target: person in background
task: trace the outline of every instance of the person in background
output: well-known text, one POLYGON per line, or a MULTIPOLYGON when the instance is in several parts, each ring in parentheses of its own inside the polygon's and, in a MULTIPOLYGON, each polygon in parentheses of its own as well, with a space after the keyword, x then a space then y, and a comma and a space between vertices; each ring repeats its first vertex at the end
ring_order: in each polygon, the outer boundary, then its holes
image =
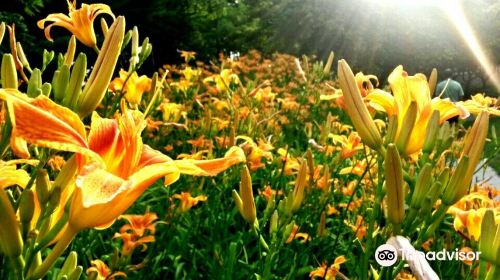
POLYGON ((461 100, 464 96, 464 92, 460 83, 452 79, 452 72, 449 68, 444 71, 444 77, 445 79, 438 83, 436 87, 435 95, 440 97, 444 99, 445 98, 449 98, 453 102, 457 102, 461 100))
MULTIPOLYGON (((452 79, 452 70, 448 68, 444 72, 444 80, 443 80, 437 84, 435 92, 435 96, 438 96, 444 99, 447 98, 454 103, 455 103, 463 99, 464 95, 463 89, 460 83, 452 79)), ((454 123, 458 122, 459 115, 448 120, 450 123, 454 123)))

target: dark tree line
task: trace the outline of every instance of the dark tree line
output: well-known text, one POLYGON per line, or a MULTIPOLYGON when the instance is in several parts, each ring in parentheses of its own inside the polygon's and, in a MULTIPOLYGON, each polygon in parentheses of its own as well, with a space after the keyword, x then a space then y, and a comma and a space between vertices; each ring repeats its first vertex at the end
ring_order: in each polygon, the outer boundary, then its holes
MULTIPOLYGON (((149 36, 154 46, 153 59, 147 67, 154 69, 165 63, 173 63, 181 61, 177 50, 193 50, 199 53, 199 58, 205 60, 216 59, 220 52, 238 51, 244 52, 250 49, 257 49, 265 53, 284 52, 296 55, 309 54, 324 60, 332 49, 338 58, 346 58, 355 69, 385 77, 397 64, 402 64, 412 73, 417 71, 427 73, 435 66, 440 70, 451 67, 471 90, 485 89, 487 79, 464 42, 443 11, 424 6, 412 5, 391 5, 384 1, 364 0, 191 0, 108 0, 96 1, 90 0, 85 3, 101 2, 110 5, 115 14, 126 15, 128 26, 138 25, 142 36, 149 36)), ((58 12, 66 13, 66 2, 62 0, 13 0, 0 3, 0 20, 17 23, 20 41, 29 46, 27 53, 39 53, 51 43, 43 39, 43 32, 36 27, 36 21, 49 13, 58 12)), ((474 1, 463 1, 467 16, 482 44, 495 65, 500 64, 500 23, 497 19, 500 14, 500 4, 494 0, 478 0, 474 1)), ((67 36, 67 32, 54 27, 53 32, 60 36, 67 36)), ((65 49, 64 40, 56 41, 55 48, 65 49)), ((100 29, 97 21, 96 30, 100 29)))

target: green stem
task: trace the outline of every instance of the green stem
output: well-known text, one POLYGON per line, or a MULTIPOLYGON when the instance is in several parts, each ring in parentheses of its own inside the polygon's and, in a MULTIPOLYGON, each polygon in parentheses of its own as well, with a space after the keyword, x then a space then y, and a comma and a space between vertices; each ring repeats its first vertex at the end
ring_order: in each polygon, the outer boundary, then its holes
POLYGON ((396 277, 402 269, 404 267, 405 261, 403 261, 401 260, 395 268, 392 273, 392 278, 390 279, 396 279, 396 277))
POLYGON ((494 265, 493 265, 491 269, 486 276, 486 279, 484 280, 495 280, 500 279, 500 268, 494 265))
POLYGON ((69 224, 68 226, 56 245, 47 257, 39 267, 35 271, 28 279, 38 279, 43 277, 49 270, 53 266, 56 261, 62 254, 69 245, 78 232, 78 231, 73 229, 69 224))
POLYGON ((25 264, 24 260, 22 256, 18 256, 16 257, 10 258, 12 265, 14 269, 14 273, 15 273, 17 279, 24 279, 23 274, 23 269, 25 264))
POLYGON ((422 236, 422 240, 417 240, 417 242, 421 242, 425 240, 431 236, 444 218, 449 207, 449 206, 443 204, 435 213, 432 217, 432 222, 428 228, 422 236))

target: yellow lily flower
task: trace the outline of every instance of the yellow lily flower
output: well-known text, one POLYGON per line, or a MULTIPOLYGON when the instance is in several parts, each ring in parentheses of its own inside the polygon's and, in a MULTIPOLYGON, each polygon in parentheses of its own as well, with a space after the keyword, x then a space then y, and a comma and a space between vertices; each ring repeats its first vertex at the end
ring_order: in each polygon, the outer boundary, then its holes
POLYGON ((219 74, 208 77, 203 80, 204 83, 208 83, 213 82, 215 83, 218 90, 221 91, 225 91, 229 90, 230 85, 234 83, 236 84, 240 83, 240 81, 237 75, 233 73, 231 69, 223 69, 219 74))
POLYGON ((181 212, 185 212, 189 211, 192 207, 196 206, 199 202, 202 202, 207 200, 207 196, 203 195, 195 196, 197 197, 192 197, 190 193, 188 192, 181 192, 181 194, 174 194, 172 197, 181 201, 180 202, 179 208, 181 212))
POLYGON ((437 97, 431 100, 431 96, 429 86, 426 77, 420 73, 410 77, 404 70, 402 66, 397 66, 389 76, 388 80, 393 94, 388 93, 381 90, 374 90, 365 97, 369 100, 371 106, 378 110, 386 112, 388 116, 397 115, 398 127, 396 135, 396 140, 403 128, 403 120, 412 102, 416 102, 417 112, 417 117, 407 145, 405 153, 409 155, 420 151, 423 147, 427 125, 434 110, 440 111, 440 124, 452 117, 459 115, 463 117, 466 113, 455 105, 448 99, 441 99, 437 97))
POLYGON ((135 106, 140 104, 142 98, 142 94, 149 91, 151 87, 151 79, 144 75, 140 76, 134 71, 128 78, 129 74, 126 70, 121 69, 119 73, 119 77, 114 79, 109 86, 110 90, 115 92, 120 91, 125 94, 125 98, 131 105, 135 106))
POLYGON ((189 51, 181 50, 180 52, 181 54, 181 58, 182 56, 187 64, 190 60, 191 60, 195 58, 196 54, 197 53, 193 51, 189 51))
POLYGON ((324 262, 321 266, 310 272, 309 276, 311 279, 315 279, 320 278, 327 280, 334 280, 340 269, 341 264, 345 263, 347 261, 345 257, 344 256, 340 256, 336 258, 335 257, 334 263, 329 267, 328 267, 326 262, 324 262))
POLYGON ((50 35, 51 28, 54 26, 59 26, 66 29, 76 36, 77 39, 85 45, 92 48, 96 48, 96 38, 94 30, 93 23, 96 17, 101 14, 108 14, 114 19, 115 17, 108 5, 102 4, 82 4, 80 9, 76 9, 76 0, 72 3, 68 0, 68 4, 69 16, 61 13, 51 14, 44 19, 37 22, 37 24, 40 29, 44 29, 45 37, 50 41, 54 41, 50 35), (45 22, 52 22, 52 23, 45 27, 45 22))
POLYGON ((163 121, 166 122, 178 123, 181 117, 186 115, 186 111, 185 113, 184 108, 181 104, 173 103, 171 103, 167 101, 166 101, 161 104, 160 103, 159 109, 162 111, 163 121))
POLYGON ((195 70, 188 66, 189 67, 185 67, 185 69, 180 71, 184 76, 184 77, 187 81, 191 81, 196 79, 197 77, 201 75, 201 70, 199 69, 195 69, 195 70))
POLYGON ((0 160, 0 190, 14 185, 18 185, 23 189, 27 184, 30 179, 29 174, 25 170, 16 168, 16 165, 23 163, 36 164, 37 160, 13 160, 5 162, 0 160))
POLYGON ((113 273, 109 267, 102 261, 98 259, 91 261, 91 267, 86 270, 87 275, 95 274, 96 275, 95 279, 98 280, 116 279, 116 277, 121 277, 126 278, 127 275, 123 272, 115 272, 113 273))
POLYGON ((100 118, 94 111, 89 135, 77 114, 66 108, 58 105, 43 95, 33 99, 14 91, 0 90, 0 98, 8 103, 13 124, 13 133, 28 142, 44 147, 77 153, 77 174, 69 214, 68 225, 52 252, 34 274, 33 278, 42 277, 79 231, 88 228, 97 227, 101 228, 110 226, 152 183, 165 176, 165 186, 177 181, 181 173, 198 176, 214 176, 232 166, 245 161, 244 152, 238 147, 234 147, 229 150, 224 158, 209 160, 174 160, 142 143, 141 133, 146 124, 142 114, 137 111, 128 111, 122 102, 123 114, 113 119, 100 118))
POLYGON ((470 97, 472 98, 469 100, 457 102, 462 106, 469 111, 472 115, 478 115, 484 110, 491 114, 491 115, 500 116, 499 104, 498 99, 493 97, 487 96, 479 93, 470 97))

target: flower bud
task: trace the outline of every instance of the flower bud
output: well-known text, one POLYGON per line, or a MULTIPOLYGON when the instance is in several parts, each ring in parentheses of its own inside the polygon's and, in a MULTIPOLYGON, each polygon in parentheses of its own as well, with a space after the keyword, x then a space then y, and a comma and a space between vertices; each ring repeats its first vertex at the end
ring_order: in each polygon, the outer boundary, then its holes
POLYGON ((44 83, 41 88, 41 90, 42 94, 48 97, 49 97, 52 87, 53 86, 49 83, 44 83))
POLYGON ((276 209, 273 213, 272 217, 271 215, 270 226, 270 234, 276 233, 278 229, 278 225, 279 217, 278 212, 276 209))
MULTIPOLYGON (((48 203, 47 208, 48 209, 47 212, 49 213, 53 213, 56 209, 58 207, 62 205, 60 205, 61 195, 62 191, 60 186, 54 186, 54 187, 50 194, 48 203)), ((65 205, 61 206, 64 207, 64 206, 65 205)))
POLYGON ((50 51, 50 52, 44 49, 43 53, 42 72, 45 70, 48 65, 53 59, 55 55, 55 53, 54 51, 50 51))
POLYGON ((321 237, 325 236, 326 230, 326 214, 323 210, 320 217, 320 221, 318 227, 317 235, 320 237, 321 237))
POLYGON ((139 48, 139 35, 137 26, 134 26, 132 30, 131 45, 131 56, 136 57, 134 56, 138 56, 139 48))
POLYGON ((334 58, 334 53, 335 52, 331 51, 328 58, 324 68, 323 70, 323 74, 326 75, 328 75, 330 73, 334 58))
POLYGON ((489 115, 487 111, 482 111, 477 117, 472 127, 466 136, 464 141, 464 145, 462 153, 462 156, 467 155, 469 158, 469 165, 466 172, 463 175, 464 184, 469 184, 472 179, 475 169, 481 158, 483 152, 486 139, 488 133, 489 121, 489 115))
POLYGON ((292 233, 293 229, 295 225, 295 224, 294 220, 287 225, 285 226, 282 237, 282 243, 285 243, 286 241, 292 233))
POLYGON ((463 156, 460 160, 457 166, 454 171, 450 181, 444 190, 442 198, 443 203, 447 205, 452 205, 459 200, 462 196, 466 194, 468 187, 468 183, 466 184, 463 183, 464 179, 464 175, 466 171, 470 164, 468 156, 463 156))
POLYGON ((412 101, 403 119, 403 122, 398 136, 396 142, 396 144, 399 150, 400 151, 405 154, 408 143, 412 134, 413 128, 415 124, 418 109, 415 101, 412 101))
POLYGON ((63 99, 62 104, 67 107, 71 109, 75 109, 78 99, 82 91, 82 86, 85 76, 87 68, 87 61, 85 53, 80 53, 77 58, 72 69, 71 74, 69 81, 69 85, 66 93, 63 99))
POLYGON ((11 257, 15 257, 20 256, 22 252, 23 242, 18 222, 11 203, 4 190, 0 190, 0 249, 6 256, 11 257))
POLYGON ((243 217, 249 224, 253 226, 256 222, 256 209, 255 204, 252 187, 252 183, 250 173, 246 166, 242 169, 241 173, 240 192, 240 196, 234 189, 232 193, 233 198, 240 213, 243 217))
POLYGON ((432 181, 432 166, 430 163, 426 163, 420 171, 420 172, 417 179, 414 191, 412 196, 410 205, 414 208, 420 208, 420 206, 427 192, 432 181))
POLYGON ((63 64, 59 69, 55 71, 54 76, 52 82, 52 87, 54 95, 54 98, 57 103, 62 103, 62 101, 65 96, 66 95, 69 84, 70 72, 69 68, 67 65, 63 64))
POLYGON ((27 189, 22 192, 21 198, 20 196, 19 211, 19 216, 23 226, 29 226, 30 223, 33 217, 35 208, 35 196, 33 191, 29 189, 27 189))
POLYGON ((481 259, 489 262, 493 264, 498 267, 500 267, 500 224, 496 224, 494 210, 488 209, 485 213, 482 220, 481 229, 481 233, 479 243, 479 250, 481 253, 481 259))
POLYGON ((36 180, 36 195, 37 193, 38 200, 41 205, 45 205, 49 200, 50 192, 51 185, 47 170, 43 169, 39 170, 38 169, 36 180))
POLYGON ((449 179, 450 173, 450 169, 449 167, 445 167, 440 174, 438 178, 438 181, 442 183, 440 184, 445 187, 447 186, 449 179))
POLYGON ((307 165, 305 161, 302 161, 295 183, 295 185, 294 189, 292 193, 292 201, 290 210, 292 213, 298 210, 300 207, 304 198, 304 192, 307 181, 306 182, 307 176, 307 165))
POLYGON ((70 68, 73 63, 74 57, 76 49, 76 38, 73 34, 69 41, 67 50, 65 55, 64 56, 64 64, 68 66, 70 68))
POLYGON ((1 69, 0 73, 1 77, 2 85, 3 88, 12 88, 17 89, 18 87, 18 78, 14 60, 11 54, 4 54, 2 58, 1 69))
POLYGON ((437 83, 438 73, 436 68, 433 68, 430 75, 428 85, 429 83, 429 87, 431 96, 433 96, 435 91, 436 85, 437 83))
POLYGON ((68 277, 68 280, 79 280, 81 275, 83 271, 83 267, 81 266, 77 266, 68 277))
POLYGON ((27 94, 29 97, 34 98, 43 93, 41 88, 42 86, 42 81, 41 72, 39 69, 35 68, 31 73, 31 75, 27 85, 27 94))
POLYGON ((76 252, 75 251, 71 251, 67 257, 60 271, 59 272, 59 277, 64 276, 69 276, 76 268, 77 262, 77 258, 78 256, 76 252))
POLYGON ((394 143, 396 138, 398 127, 398 119, 397 115, 392 115, 388 118, 389 120, 387 131, 387 133, 384 140, 385 144, 394 143))
POLYGON ((101 18, 100 22, 101 30, 103 34, 107 34, 107 33, 109 29, 108 25, 105 19, 103 18, 101 18))
POLYGON ((387 219, 397 227, 402 223, 404 216, 404 205, 403 180, 402 165, 398 150, 394 144, 389 144, 388 147, 385 158, 384 169, 385 174, 387 209, 387 219))
POLYGON ((5 32, 6 26, 4 22, 1 22, 0 27, 0 44, 2 43, 5 32))
POLYGON ((306 153, 307 165, 309 169, 309 185, 312 186, 314 179, 314 175, 315 171, 313 157, 312 153, 310 149, 308 149, 306 153))
POLYGON ((364 142, 370 147, 375 150, 380 151, 382 150, 382 139, 378 130, 366 106, 365 105, 351 69, 345 60, 340 60, 338 63, 338 75, 341 88, 343 93, 346 110, 354 126, 364 142))
POLYGON ((147 36, 144 40, 140 50, 139 56, 139 60, 141 64, 148 58, 152 51, 152 46, 149 42, 149 38, 147 36))
POLYGON ((16 44, 17 52, 17 54, 22 65, 24 67, 30 71, 30 72, 32 71, 30 66, 29 61, 28 61, 21 44, 18 41, 16 44))
POLYGON ((120 16, 114 22, 107 33, 102 47, 100 51, 92 72, 87 82, 79 99, 78 106, 78 112, 81 117, 86 117, 99 105, 105 94, 112 77, 121 49, 122 42, 124 37, 125 29, 125 21, 124 17, 120 16))
POLYGON ((426 132, 426 136, 424 141, 423 150, 424 153, 431 153, 434 148, 436 142, 437 134, 439 130, 439 124, 440 112, 436 109, 432 114, 430 119, 427 125, 426 132))

